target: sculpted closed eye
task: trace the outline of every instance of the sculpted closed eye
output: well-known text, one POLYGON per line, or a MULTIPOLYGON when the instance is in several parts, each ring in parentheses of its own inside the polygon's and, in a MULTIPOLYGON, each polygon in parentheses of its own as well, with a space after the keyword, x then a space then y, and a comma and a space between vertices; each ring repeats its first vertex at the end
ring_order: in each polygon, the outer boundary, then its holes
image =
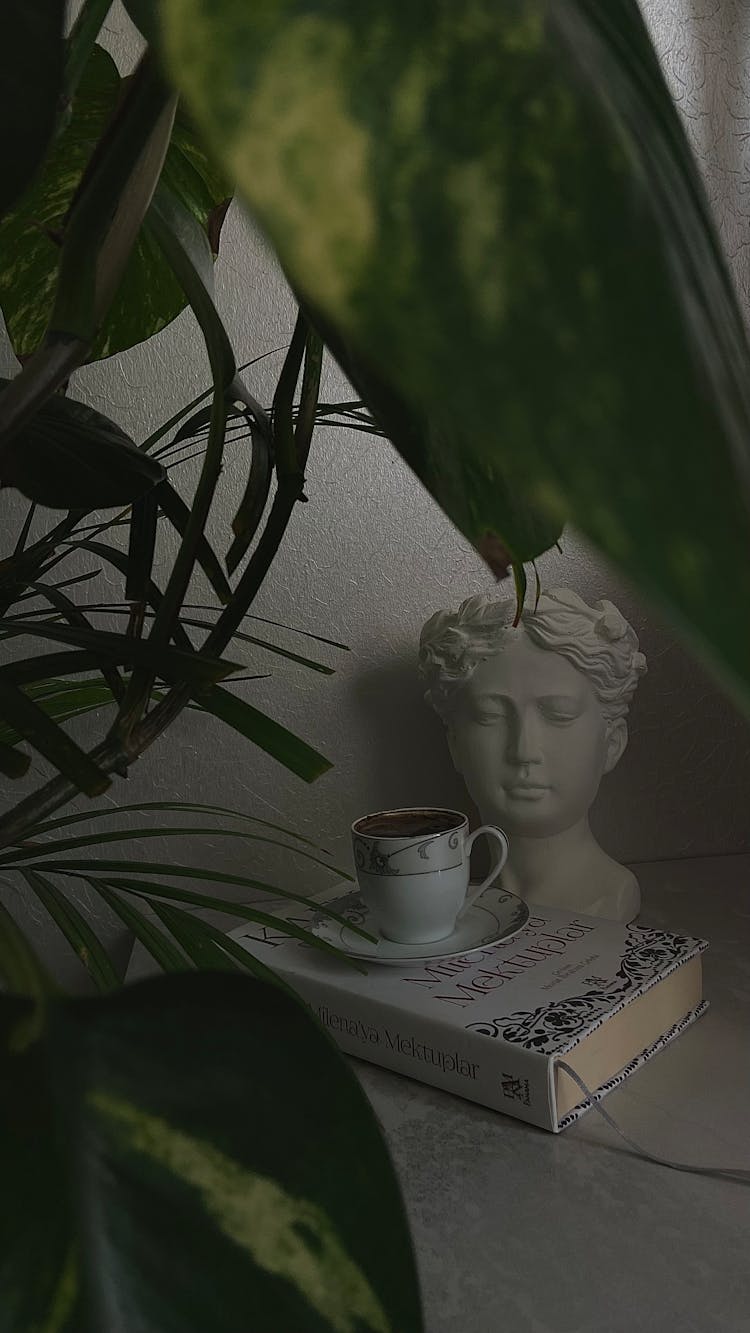
POLYGON ((493 725, 505 721, 507 715, 504 709, 493 709, 491 710, 475 710, 472 716, 472 720, 481 725, 493 725))
POLYGON ((539 710, 546 719, 558 725, 565 725, 573 722, 581 716, 583 709, 579 702, 573 699, 551 699, 540 700, 538 704, 539 710))

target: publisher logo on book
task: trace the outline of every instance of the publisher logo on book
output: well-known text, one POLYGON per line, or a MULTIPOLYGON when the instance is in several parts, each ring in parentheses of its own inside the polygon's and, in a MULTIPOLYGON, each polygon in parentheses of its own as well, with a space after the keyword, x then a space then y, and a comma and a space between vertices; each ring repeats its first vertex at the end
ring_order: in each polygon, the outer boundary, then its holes
POLYGON ((528 1108, 531 1102, 529 1081, 506 1073, 501 1073, 501 1090, 504 1098, 521 1103, 528 1108))

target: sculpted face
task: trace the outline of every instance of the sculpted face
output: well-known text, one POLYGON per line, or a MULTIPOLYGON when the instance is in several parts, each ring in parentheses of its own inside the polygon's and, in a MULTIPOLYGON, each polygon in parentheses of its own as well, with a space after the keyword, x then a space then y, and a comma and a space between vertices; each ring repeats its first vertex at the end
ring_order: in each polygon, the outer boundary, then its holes
POLYGON ((460 692, 448 730, 451 755, 484 819, 497 821, 513 835, 548 837, 572 827, 586 815, 596 795, 602 775, 614 767, 626 745, 627 732, 624 720, 607 726, 599 702, 589 680, 560 654, 536 646, 523 631, 509 631, 499 652, 479 664, 460 692))

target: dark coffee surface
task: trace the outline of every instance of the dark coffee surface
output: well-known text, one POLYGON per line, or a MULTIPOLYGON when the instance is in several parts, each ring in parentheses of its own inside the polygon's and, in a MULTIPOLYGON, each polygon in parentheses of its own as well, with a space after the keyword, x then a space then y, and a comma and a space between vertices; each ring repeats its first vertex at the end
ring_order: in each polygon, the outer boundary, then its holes
POLYGON ((410 809, 401 811, 377 813, 356 822, 355 831, 366 836, 375 837, 418 837, 436 835, 458 827, 463 823, 463 816, 453 812, 427 809, 410 809))

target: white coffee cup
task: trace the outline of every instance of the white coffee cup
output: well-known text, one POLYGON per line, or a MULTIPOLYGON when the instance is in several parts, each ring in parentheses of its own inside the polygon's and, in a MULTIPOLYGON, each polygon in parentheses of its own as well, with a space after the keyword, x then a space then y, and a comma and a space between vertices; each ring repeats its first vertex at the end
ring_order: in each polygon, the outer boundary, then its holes
POLYGON ((498 875, 508 856, 508 840, 503 830, 487 824, 469 834, 468 819, 461 812, 432 807, 412 808, 377 812, 358 818, 351 827, 356 873, 363 899, 372 913, 381 935, 394 941, 407 944, 430 943, 452 935, 458 919, 498 875), (500 859, 486 879, 469 890, 470 853, 474 843, 483 832, 497 839, 501 845, 500 859))

